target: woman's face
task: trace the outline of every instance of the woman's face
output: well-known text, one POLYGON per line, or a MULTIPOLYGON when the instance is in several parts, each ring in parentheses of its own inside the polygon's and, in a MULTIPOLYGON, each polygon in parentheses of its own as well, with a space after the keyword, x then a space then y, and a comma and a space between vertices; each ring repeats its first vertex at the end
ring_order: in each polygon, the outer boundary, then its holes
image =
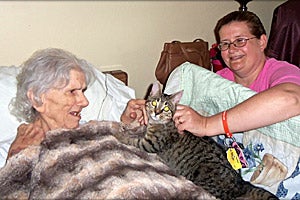
POLYGON ((85 77, 83 73, 76 70, 70 70, 70 79, 69 84, 62 88, 56 88, 50 89, 47 93, 42 95, 42 99, 43 105, 35 107, 40 114, 44 128, 46 126, 51 130, 59 128, 75 128, 79 126, 79 122, 81 118, 80 114, 81 110, 89 104, 87 99, 84 94, 87 87, 85 77))
POLYGON ((227 50, 221 51, 222 58, 226 64, 233 72, 237 73, 241 72, 242 73, 249 73, 263 67, 265 60, 264 49, 266 48, 267 40, 265 35, 262 35, 260 39, 254 38, 252 37, 256 37, 251 34, 246 22, 232 22, 221 27, 219 32, 220 36, 220 43, 224 42, 229 43, 233 42, 240 38, 247 38, 245 39, 253 38, 254 39, 247 40, 246 45, 242 47, 235 47, 232 43, 227 50))

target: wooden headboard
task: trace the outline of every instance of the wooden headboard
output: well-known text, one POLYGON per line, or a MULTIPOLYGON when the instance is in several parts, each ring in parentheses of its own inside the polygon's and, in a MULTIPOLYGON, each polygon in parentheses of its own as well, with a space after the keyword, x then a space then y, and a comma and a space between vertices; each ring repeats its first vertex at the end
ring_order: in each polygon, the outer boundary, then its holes
POLYGON ((127 87, 128 83, 128 76, 126 72, 121 70, 113 70, 109 71, 103 71, 103 73, 108 74, 110 74, 116 78, 122 81, 127 87))

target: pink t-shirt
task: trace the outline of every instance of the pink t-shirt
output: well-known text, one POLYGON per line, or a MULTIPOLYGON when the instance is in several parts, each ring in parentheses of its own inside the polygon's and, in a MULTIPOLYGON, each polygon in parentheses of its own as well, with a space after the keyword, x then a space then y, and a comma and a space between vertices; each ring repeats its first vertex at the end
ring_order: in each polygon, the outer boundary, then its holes
MULTIPOLYGON (((289 63, 285 61, 280 61, 273 58, 267 58, 266 62, 263 69, 258 76, 255 81, 251 84, 249 88, 257 92, 260 92, 270 88, 281 83, 287 83, 285 82, 294 83, 300 85, 300 69, 296 66, 289 63)), ((229 80, 234 81, 234 76, 232 71, 228 68, 224 68, 216 73, 229 80)))

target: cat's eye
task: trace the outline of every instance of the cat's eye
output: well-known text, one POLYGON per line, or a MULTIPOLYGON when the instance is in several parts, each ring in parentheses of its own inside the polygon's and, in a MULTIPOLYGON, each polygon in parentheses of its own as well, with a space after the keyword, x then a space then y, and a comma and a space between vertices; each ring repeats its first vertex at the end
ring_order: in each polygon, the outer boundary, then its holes
POLYGON ((164 109, 165 112, 168 112, 170 110, 169 106, 165 106, 164 109))
POLYGON ((152 101, 152 106, 157 106, 157 101, 155 100, 152 101))

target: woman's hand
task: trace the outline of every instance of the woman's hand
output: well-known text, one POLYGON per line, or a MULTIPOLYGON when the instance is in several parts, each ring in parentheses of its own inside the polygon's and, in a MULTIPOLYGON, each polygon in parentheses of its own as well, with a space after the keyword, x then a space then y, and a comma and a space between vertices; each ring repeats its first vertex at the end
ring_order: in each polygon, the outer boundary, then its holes
POLYGON ((146 113, 145 107, 145 103, 146 101, 142 99, 131 99, 127 104, 127 105, 124 111, 121 116, 121 121, 126 124, 131 124, 129 123, 137 122, 141 125, 143 125, 147 124, 148 119, 146 113))
POLYGON ((26 148, 31 145, 40 145, 41 141, 45 138, 45 133, 41 127, 36 124, 32 123, 34 124, 22 124, 18 127, 17 134, 17 135, 14 141, 10 147, 8 154, 7 159, 12 156, 18 153, 22 150, 26 148))
POLYGON ((207 121, 206 117, 201 116, 201 115, 190 107, 183 105, 177 105, 177 108, 175 113, 173 117, 173 119, 177 128, 179 133, 182 134, 184 133, 184 130, 188 131, 197 136, 204 136, 204 133, 203 135, 206 125, 207 121))

